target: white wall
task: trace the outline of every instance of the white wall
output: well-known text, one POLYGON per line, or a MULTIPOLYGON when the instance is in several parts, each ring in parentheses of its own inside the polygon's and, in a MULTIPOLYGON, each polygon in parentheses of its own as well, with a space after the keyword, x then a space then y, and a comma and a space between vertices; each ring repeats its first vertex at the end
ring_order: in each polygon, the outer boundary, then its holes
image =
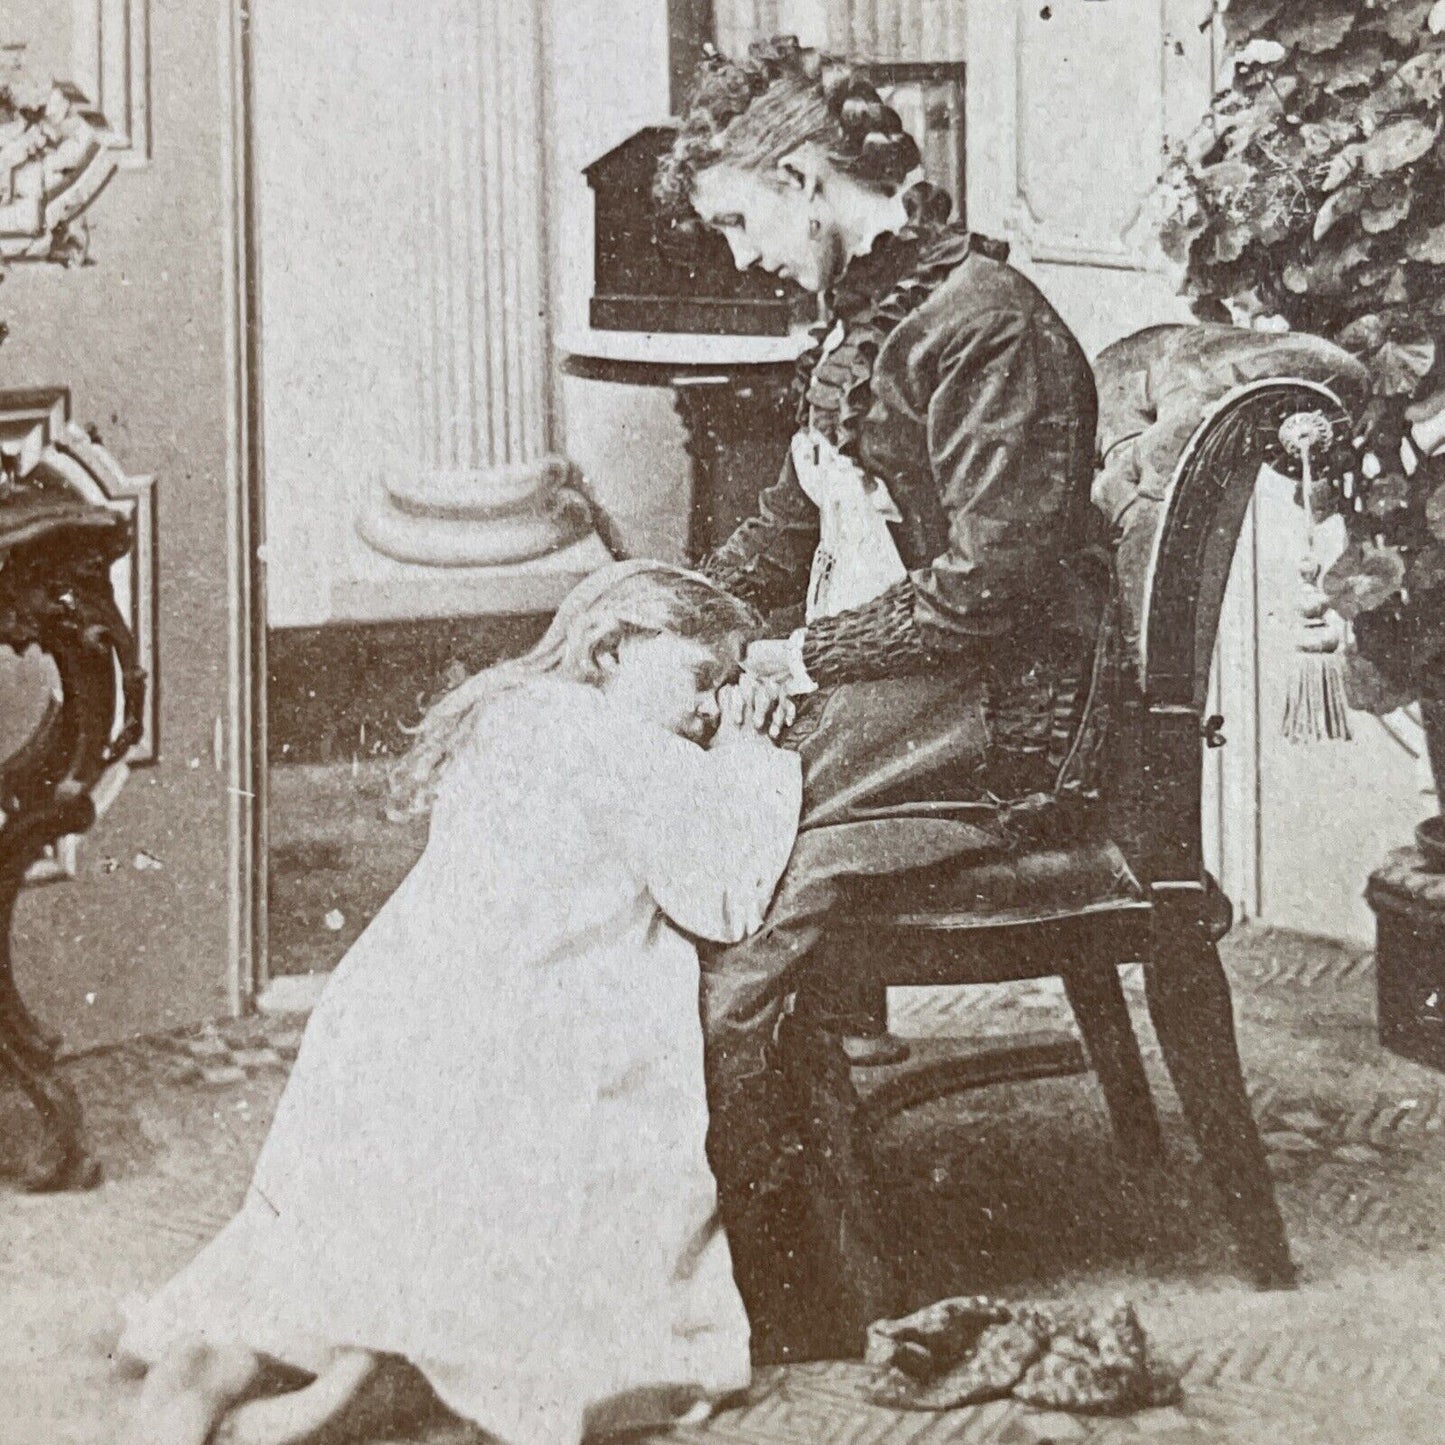
POLYGON ((354 528, 360 498, 388 446, 409 446, 415 406, 387 360, 406 330, 408 234, 419 223, 403 181, 414 161, 407 108, 419 91, 423 69, 401 0, 254 0, 257 175, 261 235, 263 372, 269 622, 274 626, 309 625, 333 620, 332 587, 375 564, 354 528))

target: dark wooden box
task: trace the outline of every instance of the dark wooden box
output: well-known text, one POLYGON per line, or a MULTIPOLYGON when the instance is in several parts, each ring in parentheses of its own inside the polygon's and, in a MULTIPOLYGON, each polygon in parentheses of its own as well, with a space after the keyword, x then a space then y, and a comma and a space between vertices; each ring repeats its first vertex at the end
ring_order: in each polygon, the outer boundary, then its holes
POLYGON ((1412 848, 1394 853, 1388 863, 1371 877, 1366 896, 1377 919, 1376 971, 1378 1036, 1382 1046, 1414 1062, 1445 1071, 1445 874, 1427 870, 1423 856, 1412 848))
POLYGON ((584 172, 595 201, 595 270, 589 322, 596 330, 766 336, 785 336, 798 320, 811 320, 816 304, 799 288, 758 270, 738 272, 725 239, 699 226, 681 226, 658 205, 651 191, 658 161, 676 133, 668 126, 654 126, 641 130, 587 167, 584 172))

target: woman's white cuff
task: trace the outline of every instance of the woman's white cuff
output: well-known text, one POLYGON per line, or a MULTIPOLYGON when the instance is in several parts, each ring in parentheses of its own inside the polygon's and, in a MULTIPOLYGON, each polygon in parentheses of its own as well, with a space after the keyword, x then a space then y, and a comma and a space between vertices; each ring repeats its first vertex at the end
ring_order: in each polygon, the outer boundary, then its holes
POLYGON ((790 673, 787 685, 787 691, 790 696, 806 695, 817 690, 817 684, 809 675, 804 663, 802 651, 806 628, 799 628, 792 633, 788 639, 790 673))

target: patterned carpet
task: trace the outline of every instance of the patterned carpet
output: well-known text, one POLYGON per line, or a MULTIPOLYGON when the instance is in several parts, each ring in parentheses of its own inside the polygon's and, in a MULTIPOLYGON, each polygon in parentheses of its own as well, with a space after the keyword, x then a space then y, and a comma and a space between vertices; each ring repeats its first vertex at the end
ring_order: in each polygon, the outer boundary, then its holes
MULTIPOLYGON (((887 1411, 864 1402, 864 1367, 820 1364, 764 1373, 747 1404, 670 1438, 685 1442, 1012 1445, 1057 1441, 1357 1445, 1363 1441, 1433 1445, 1445 1405, 1445 1216, 1445 1078, 1383 1054, 1374 1043, 1370 961, 1331 946, 1270 934, 1239 934, 1228 947, 1246 1062, 1304 1282, 1295 1292, 1258 1295, 1236 1280, 1214 1201, 1157 1064, 1134 977, 1125 980, 1156 1082, 1171 1152, 1169 1170, 1146 1191, 1127 1186, 1115 1164, 1100 1100, 1087 1077, 992 1089, 915 1109, 889 1125, 884 1141, 900 1252, 919 1302, 959 1292, 1103 1302, 1123 1293, 1136 1300, 1157 1360, 1183 1378, 1180 1403, 1122 1420, 1088 1420, 1002 1403, 934 1415, 887 1411)), ((106 1165, 106 1183, 90 1194, 43 1197, 0 1194, 0 1286, 8 1303, 0 1330, 0 1374, 8 1401, 0 1412, 0 1445, 96 1445, 109 1439, 129 1386, 113 1377, 104 1348, 117 1299, 160 1282, 224 1221, 239 1196, 300 1036, 295 1021, 259 1019, 83 1056, 67 1066, 85 1101, 93 1146, 106 1165)), ((1031 985, 899 994, 893 1014, 901 1032, 1021 1033, 1068 1026, 1057 988, 1031 985)), ((358 1427, 363 1441, 458 1445, 481 1437, 437 1416, 358 1427)), ((0 1103, 0 1139, 24 1137, 23 1110, 0 1103)))

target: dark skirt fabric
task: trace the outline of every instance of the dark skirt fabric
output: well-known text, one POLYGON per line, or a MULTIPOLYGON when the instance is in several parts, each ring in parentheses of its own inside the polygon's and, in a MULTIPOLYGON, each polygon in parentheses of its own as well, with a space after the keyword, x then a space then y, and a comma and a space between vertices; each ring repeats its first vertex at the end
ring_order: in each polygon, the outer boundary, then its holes
POLYGON ((852 1137, 854 1099, 847 1063, 837 1039, 801 1013, 787 1015, 789 997, 813 970, 827 972, 826 927, 850 880, 883 876, 958 859, 984 861, 1014 846, 1002 798, 1048 790, 1056 775, 1044 725, 1036 748, 998 745, 988 685, 979 677, 945 674, 845 684, 807 697, 787 741, 804 762, 803 812, 797 843, 762 928, 740 944, 704 953, 702 991, 710 1116, 709 1148, 739 1283, 753 1323, 755 1350, 761 1360, 857 1353, 867 1324, 899 1307, 898 1290, 876 1215, 876 1186, 865 1143, 852 1137))
POLYGON ((848 880, 911 871, 955 859, 983 861, 1015 847, 1014 800, 1049 796, 1058 772, 1044 726, 1041 744, 1031 751, 997 745, 988 683, 980 677, 946 673, 845 684, 807 696, 784 743, 803 757, 803 808, 797 842, 762 929, 742 943, 713 953, 704 964, 704 1023, 724 1034, 751 1027, 758 1012, 791 992, 848 880))

